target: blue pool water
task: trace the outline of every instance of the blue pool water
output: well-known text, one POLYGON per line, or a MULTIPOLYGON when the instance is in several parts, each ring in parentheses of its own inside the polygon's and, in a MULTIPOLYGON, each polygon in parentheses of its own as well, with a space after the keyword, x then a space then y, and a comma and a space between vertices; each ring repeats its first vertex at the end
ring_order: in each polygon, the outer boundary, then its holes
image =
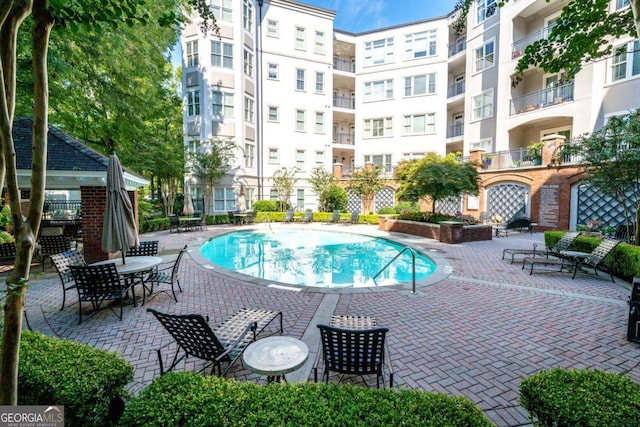
MULTIPOLYGON (((403 246, 387 240, 363 235, 300 229, 302 230, 262 231, 254 230, 232 232, 211 239, 200 247, 200 254, 211 262, 225 268, 258 278, 296 285, 303 286, 337 288, 382 286, 408 282, 412 281, 411 254, 406 251, 379 275, 375 284, 371 278, 402 250, 403 246)), ((424 279, 435 271, 436 265, 430 258, 420 253, 416 253, 416 280, 424 279)))

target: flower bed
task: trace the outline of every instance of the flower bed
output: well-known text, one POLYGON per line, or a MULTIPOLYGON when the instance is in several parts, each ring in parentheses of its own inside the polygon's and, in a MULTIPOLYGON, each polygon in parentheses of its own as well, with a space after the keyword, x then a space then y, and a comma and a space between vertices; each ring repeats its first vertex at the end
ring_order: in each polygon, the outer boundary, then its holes
POLYGON ((444 243, 457 243, 486 240, 492 240, 492 226, 488 225, 464 225, 463 223, 450 221, 438 224, 394 219, 389 217, 381 216, 379 220, 378 230, 403 233, 420 236, 440 241, 444 243))

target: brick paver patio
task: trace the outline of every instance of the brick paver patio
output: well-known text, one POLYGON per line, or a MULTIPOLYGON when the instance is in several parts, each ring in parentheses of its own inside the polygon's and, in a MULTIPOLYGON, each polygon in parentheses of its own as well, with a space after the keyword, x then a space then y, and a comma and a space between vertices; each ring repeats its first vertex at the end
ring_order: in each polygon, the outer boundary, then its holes
MULTIPOLYGON (((448 277, 413 294, 396 290, 383 292, 343 293, 338 296, 334 314, 376 315, 380 324, 391 329, 388 338, 397 387, 464 395, 480 406, 497 426, 529 425, 528 414, 517 402, 520 380, 537 371, 554 367, 591 368, 627 374, 636 381, 640 381, 640 345, 626 341, 630 285, 618 279, 612 284, 607 277, 580 275, 574 280, 567 274, 529 273, 501 258, 502 249, 509 247, 530 248, 533 241, 542 242, 542 233, 513 235, 491 241, 449 245, 413 236, 378 232, 375 226, 325 226, 351 232, 365 231, 409 242, 443 258, 449 264, 448 277)), ((252 283, 201 265, 196 254, 199 246, 210 237, 234 229, 228 226, 216 226, 204 231, 169 234, 165 231, 141 236, 141 240, 160 240, 161 256, 176 253, 186 243, 191 251, 182 264, 180 276, 184 292, 178 295, 178 303, 163 293, 147 302, 147 307, 174 313, 198 313, 208 315, 213 326, 245 306, 283 311, 285 334, 299 338, 319 333, 310 323, 327 294, 309 289, 299 292, 252 283)), ((49 335, 70 339, 120 353, 135 366, 135 380, 131 387, 135 393, 160 374, 155 349, 172 339, 144 307, 125 307, 124 319, 120 321, 108 310, 103 310, 77 324, 77 296, 69 293, 65 311, 59 311, 62 296, 59 278, 49 266, 44 274, 36 267, 27 296, 27 310, 30 326, 49 335)), ((263 383, 265 378, 245 370, 239 362, 228 376, 263 383)), ((190 361, 184 369, 196 369, 198 361, 190 361)))

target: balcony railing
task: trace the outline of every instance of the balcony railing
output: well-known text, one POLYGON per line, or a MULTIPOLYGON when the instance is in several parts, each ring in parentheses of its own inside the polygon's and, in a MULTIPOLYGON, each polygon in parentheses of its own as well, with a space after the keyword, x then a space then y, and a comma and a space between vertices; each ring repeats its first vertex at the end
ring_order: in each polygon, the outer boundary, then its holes
POLYGON ((512 59, 515 59, 523 55, 526 48, 528 46, 539 40, 548 38, 555 24, 550 25, 530 34, 527 36, 512 43, 512 59))
POLYGON ((449 57, 451 57, 456 55, 466 50, 466 40, 462 40, 449 47, 449 57))
POLYGON ((536 110, 541 108, 545 108, 563 103, 574 99, 574 82, 572 81, 558 86, 545 89, 511 100, 510 109, 510 115, 514 115, 536 110))
POLYGON ((447 128, 447 138, 457 137, 460 136, 464 135, 464 124, 462 123, 456 123, 458 124, 449 125, 447 128))
POLYGON ((348 72, 355 73, 355 64, 351 60, 347 60, 334 57, 333 60, 333 68, 337 70, 348 72))
POLYGON ((349 109, 355 109, 355 98, 351 97, 348 97, 334 96, 333 101, 333 106, 336 107, 344 108, 349 109))
POLYGON ((448 98, 449 98, 464 94, 465 90, 465 81, 463 80, 464 81, 460 81, 453 84, 448 87, 448 98))
POLYGON ((349 145, 354 145, 355 141, 354 134, 346 133, 337 133, 333 135, 333 143, 349 145))
POLYGON ((526 147, 509 150, 483 154, 482 169, 489 170, 511 168, 517 168, 539 166, 527 151, 526 147))

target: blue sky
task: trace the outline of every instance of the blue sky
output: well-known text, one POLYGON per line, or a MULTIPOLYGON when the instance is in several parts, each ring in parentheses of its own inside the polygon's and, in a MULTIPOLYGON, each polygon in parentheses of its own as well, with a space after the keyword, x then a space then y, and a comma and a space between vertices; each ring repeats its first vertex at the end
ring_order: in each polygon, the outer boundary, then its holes
POLYGON ((334 24, 335 29, 356 33, 442 16, 452 12, 457 0, 322 0, 297 0, 303 3, 314 5, 337 12, 334 24))

